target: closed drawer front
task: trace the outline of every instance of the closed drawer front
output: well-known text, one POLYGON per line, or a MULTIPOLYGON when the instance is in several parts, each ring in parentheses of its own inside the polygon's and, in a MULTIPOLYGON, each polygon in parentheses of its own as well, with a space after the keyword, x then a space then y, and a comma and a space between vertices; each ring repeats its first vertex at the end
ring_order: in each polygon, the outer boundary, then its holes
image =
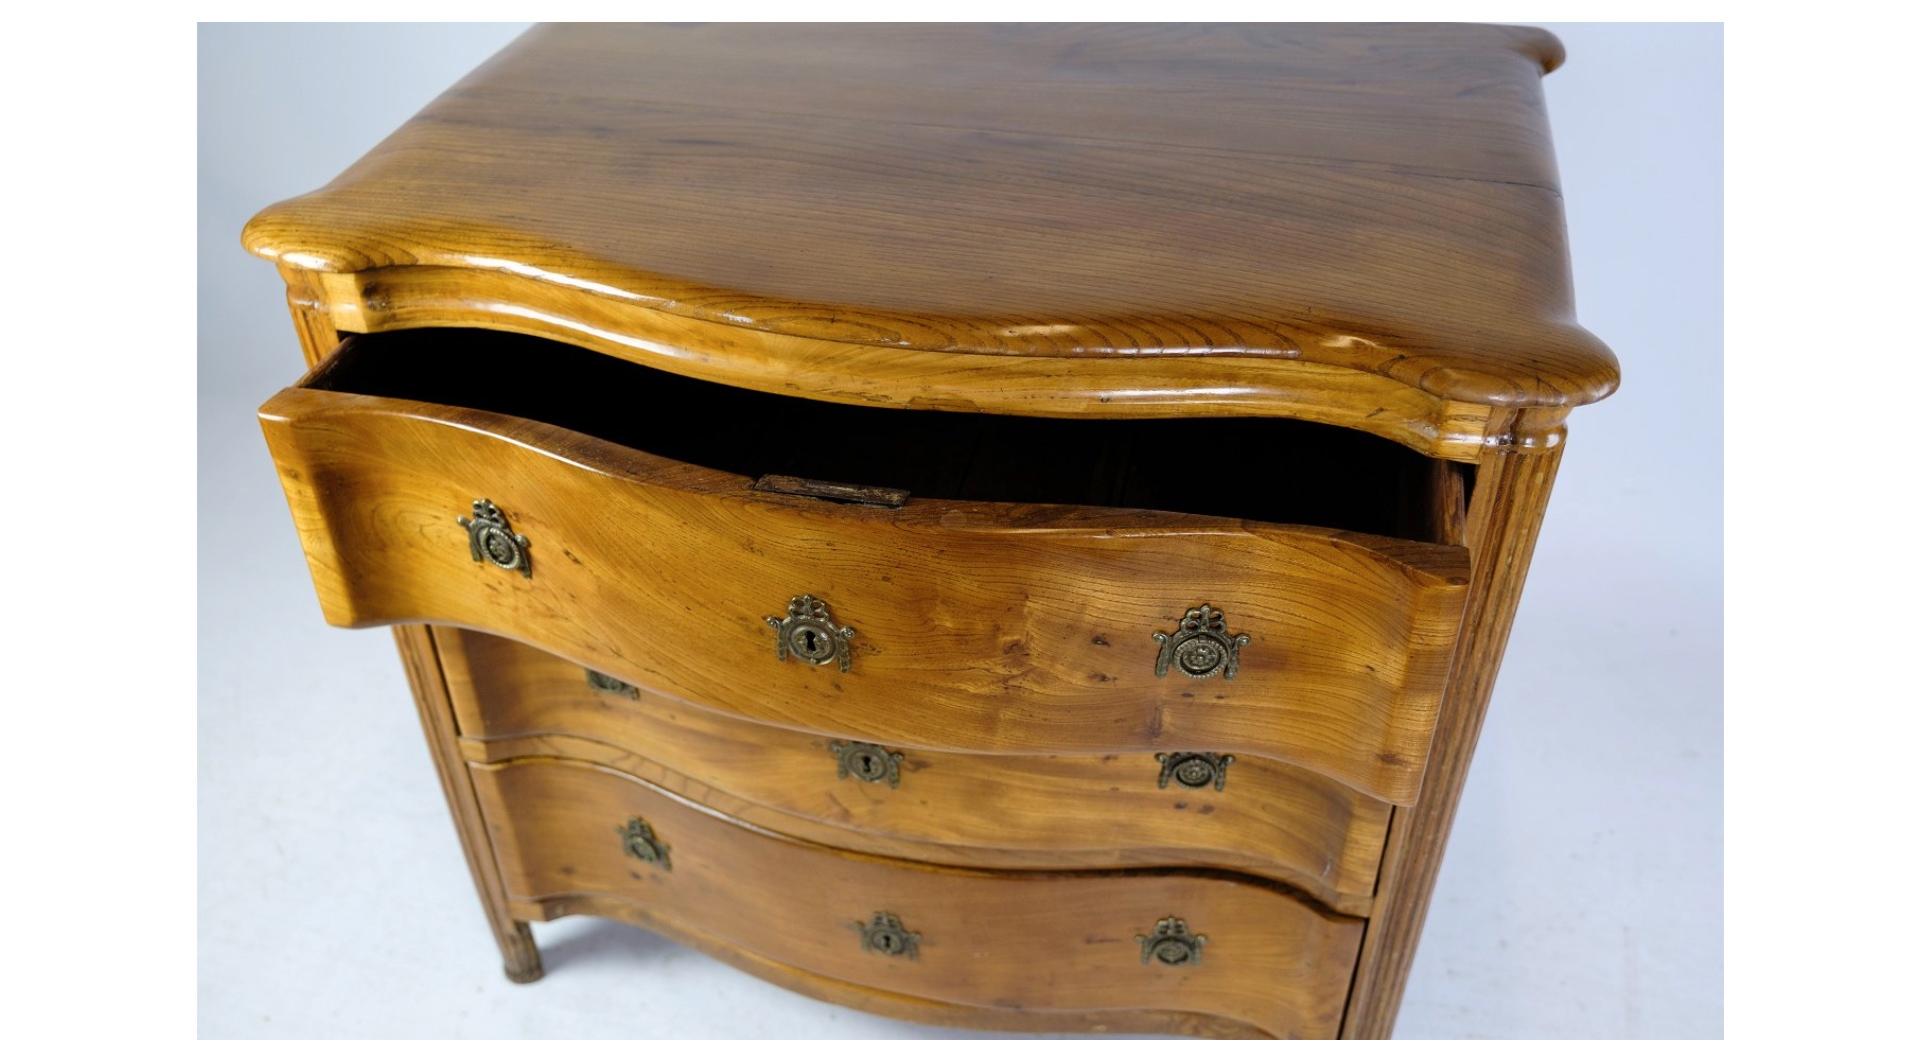
POLYGON ((500 637, 439 626, 434 632, 468 759, 494 762, 538 754, 571 756, 603 762, 742 820, 833 846, 941 863, 993 868, 1118 868, 1199 865, 1239 870, 1285 881, 1340 912, 1366 913, 1387 828, 1389 806, 1306 770, 1259 757, 1176 751, 1099 756, 994 756, 901 749, 755 724, 641 690, 598 687, 585 668, 500 637))
MULTIPOLYGON (((511 635, 646 688, 769 723, 926 749, 1044 754, 1236 750, 1310 767, 1384 801, 1411 801, 1419 785, 1464 596, 1463 548, 1235 518, 1092 506, 912 498, 898 508, 853 505, 753 490, 745 476, 668 458, 521 416, 421 400, 445 380, 463 403, 515 406, 514 388, 471 394, 486 366, 444 379, 406 351, 356 352, 353 340, 306 382, 271 399, 261 413, 328 620, 345 626, 428 620, 511 635), (1178 627, 1206 603, 1223 622, 1216 641, 1178 627), (1185 675, 1183 665, 1218 666, 1205 679, 1185 675), (799 626, 789 616, 819 608, 824 615, 799 626)), ((791 434, 798 467, 843 443, 801 421, 791 434)), ((747 457, 718 452, 715 461, 780 473, 787 453, 754 440, 747 457)), ((749 428, 708 420, 686 431, 726 436, 749 428)), ((563 395, 535 413, 564 421, 573 401, 563 395)), ((618 386, 585 380, 582 395, 605 395, 618 386)), ((539 379, 554 388, 552 362, 539 379)))
POLYGON ((1360 936, 1361 921, 1327 914, 1270 888, 1207 874, 986 874, 849 854, 736 825, 606 767, 558 759, 527 759, 471 768, 503 879, 520 916, 539 919, 563 912, 596 912, 627 917, 690 940, 845 983, 931 1001, 996 1009, 1076 1013, 1145 1010, 1218 1016, 1277 1036, 1324 1037, 1336 1033, 1360 936))

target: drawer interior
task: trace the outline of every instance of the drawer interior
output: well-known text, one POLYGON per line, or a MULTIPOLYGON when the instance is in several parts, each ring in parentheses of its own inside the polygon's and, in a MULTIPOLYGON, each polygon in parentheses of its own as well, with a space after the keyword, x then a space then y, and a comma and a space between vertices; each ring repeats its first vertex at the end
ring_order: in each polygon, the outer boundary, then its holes
POLYGON ((425 328, 352 336, 305 384, 310 388, 479 409, 566 428, 669 459, 752 478, 774 475, 905 490, 915 497, 967 501, 1103 506, 1316 526, 1436 543, 1454 543, 1467 469, 1367 434, 1302 421, 1250 417, 1074 419, 857 406, 761 392, 681 376, 558 342, 492 330, 425 328))

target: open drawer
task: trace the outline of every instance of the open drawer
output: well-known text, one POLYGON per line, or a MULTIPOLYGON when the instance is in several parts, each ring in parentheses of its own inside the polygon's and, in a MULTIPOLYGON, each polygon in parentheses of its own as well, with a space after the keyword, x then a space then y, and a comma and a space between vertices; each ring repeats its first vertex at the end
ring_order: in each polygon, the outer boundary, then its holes
POLYGON ((349 626, 428 621, 505 634, 645 688, 774 725, 930 749, 1014 754, 1194 750, 1253 754, 1301 764, 1392 803, 1412 800, 1420 782, 1467 585, 1467 551, 1448 537, 1451 468, 1364 435, 1279 419, 1068 420, 876 408, 818 402, 695 381, 553 342, 488 331, 425 329, 352 337, 299 384, 272 397, 260 413, 328 621, 349 626), (897 489, 847 491, 823 482, 897 489))

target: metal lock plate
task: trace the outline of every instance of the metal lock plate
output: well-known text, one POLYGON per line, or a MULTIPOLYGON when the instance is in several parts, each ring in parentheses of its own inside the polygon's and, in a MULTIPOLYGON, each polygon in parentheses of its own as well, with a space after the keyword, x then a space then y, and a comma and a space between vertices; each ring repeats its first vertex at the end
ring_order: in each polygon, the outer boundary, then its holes
POLYGON ((812 595, 805 594, 791 598, 786 617, 765 617, 765 622, 776 631, 776 651, 778 660, 786 660, 792 655, 809 664, 818 666, 833 660, 839 664, 840 672, 850 671, 850 641, 856 634, 854 629, 838 625, 830 617, 828 604, 812 595))
POLYGON ((832 741, 828 748, 838 763, 837 778, 854 778, 866 783, 886 781, 890 789, 897 789, 900 780, 899 767, 905 755, 875 744, 850 741, 832 741))
POLYGON ((899 917, 891 913, 878 911, 868 923, 857 923, 853 925, 861 936, 862 949, 866 952, 874 952, 889 956, 901 956, 911 960, 917 957, 920 934, 906 930, 899 917))

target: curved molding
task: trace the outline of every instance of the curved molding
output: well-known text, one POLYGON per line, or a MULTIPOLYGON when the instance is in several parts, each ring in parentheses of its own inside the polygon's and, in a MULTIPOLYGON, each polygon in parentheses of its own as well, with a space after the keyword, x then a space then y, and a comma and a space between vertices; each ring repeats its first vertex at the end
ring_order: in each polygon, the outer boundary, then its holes
POLYGON ((1082 418, 1245 416, 1291 417, 1368 432, 1434 457, 1473 462, 1483 450, 1494 411, 1488 406, 1438 398, 1420 389, 1360 370, 1277 356, 1227 355, 1064 357, 940 353, 798 337, 688 318, 538 279, 475 269, 419 266, 378 269, 356 274, 288 274, 291 302, 324 315, 340 332, 363 333, 430 327, 490 328, 565 342, 669 372, 753 390, 859 405, 1082 418))
POLYGON ((832 978, 765 958, 740 947, 657 919, 644 906, 611 894, 564 894, 531 899, 516 899, 511 903, 519 918, 546 922, 566 916, 588 916, 616 920, 660 935, 783 988, 825 1002, 903 1020, 932 1025, 1029 1032, 1152 1033, 1228 1039, 1273 1038, 1270 1033, 1236 1019, 1203 1013, 1168 1010, 1109 1010, 1088 1012, 987 1008, 916 997, 832 978))

